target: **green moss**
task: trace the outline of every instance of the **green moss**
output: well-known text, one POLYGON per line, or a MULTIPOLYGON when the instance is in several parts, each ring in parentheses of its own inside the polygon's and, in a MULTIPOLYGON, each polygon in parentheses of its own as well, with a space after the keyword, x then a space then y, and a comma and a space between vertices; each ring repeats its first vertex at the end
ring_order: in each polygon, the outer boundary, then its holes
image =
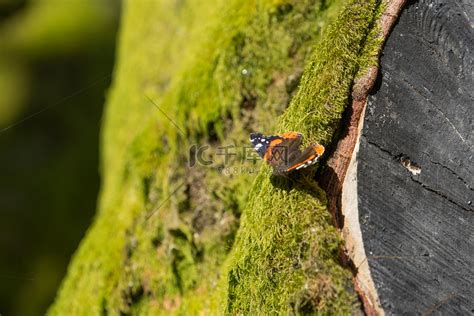
POLYGON ((363 54, 368 34, 375 23, 375 18, 378 13, 378 1, 351 1, 331 28, 326 38, 317 46, 301 82, 300 89, 287 112, 282 116, 281 130, 297 130, 308 136, 306 142, 318 142, 324 144, 329 144, 334 133, 338 127, 342 114, 348 102, 352 83, 361 63, 368 59, 363 54))
POLYGON ((253 186, 260 189, 254 193, 242 218, 238 237, 231 254, 227 269, 226 311, 231 314, 239 313, 264 314, 299 313, 317 310, 324 313, 350 313, 355 297, 345 288, 350 286, 350 273, 337 265, 338 251, 341 244, 336 230, 330 223, 330 216, 325 207, 326 201, 324 193, 311 180, 306 179, 300 184, 294 186, 283 183, 277 184, 276 188, 266 183, 266 178, 261 176, 253 186))
POLYGON ((110 4, 101 1, 81 0, 58 1, 52 0, 36 1, 26 6, 24 10, 13 18, 6 21, 0 32, 0 40, 2 47, 0 54, 13 54, 17 58, 25 58, 31 61, 49 57, 71 54, 76 54, 82 50, 84 46, 89 46, 89 53, 95 50, 93 44, 100 48, 103 41, 110 41, 110 33, 113 29, 113 22, 116 11, 111 9, 110 4))
POLYGON ((379 21, 383 12, 384 12, 386 5, 382 0, 376 11, 375 16, 372 23, 373 25, 370 29, 369 33, 367 34, 363 50, 358 59, 358 70, 356 75, 355 80, 362 76, 366 74, 368 69, 371 67, 378 67, 380 54, 382 50, 384 41, 385 40, 380 28, 379 21))
MULTIPOLYGON (((227 288, 226 311, 230 313, 279 313, 317 312, 325 314, 350 313, 357 301, 355 293, 346 289, 351 288, 350 273, 338 265, 337 260, 341 241, 336 230, 331 227, 330 220, 325 204, 324 194, 320 194, 317 185, 310 180, 292 179, 278 186, 273 183, 267 167, 258 176, 242 218, 238 238, 229 257, 229 265, 226 270, 227 288)), ((306 142, 318 142, 328 146, 338 127, 342 114, 349 99, 351 85, 359 68, 367 37, 378 11, 377 1, 351 1, 316 48, 304 73, 298 92, 281 118, 279 131, 298 130, 306 136, 306 142)))
POLYGON ((307 141, 319 141, 327 146, 333 136, 347 101, 351 85, 359 66, 367 35, 371 30, 377 9, 376 1, 328 1, 306 0, 230 1, 214 0, 210 1, 141 1, 125 3, 118 65, 113 89, 109 97, 102 142, 102 163, 103 185, 97 218, 77 252, 50 314, 131 313, 145 314, 300 313, 347 313, 357 310, 356 298, 351 289, 351 273, 338 264, 338 252, 342 244, 338 232, 331 225, 324 194, 310 176, 286 180, 270 178, 270 170, 265 165, 255 178, 257 164, 243 159, 242 147, 247 145, 249 131, 299 130, 304 133, 307 141), (209 144, 213 165, 188 167, 188 149, 195 145, 209 144), (227 164, 219 154, 219 146, 232 145, 234 155, 227 164), (343 4, 347 6, 331 28, 326 27, 338 14, 343 4))

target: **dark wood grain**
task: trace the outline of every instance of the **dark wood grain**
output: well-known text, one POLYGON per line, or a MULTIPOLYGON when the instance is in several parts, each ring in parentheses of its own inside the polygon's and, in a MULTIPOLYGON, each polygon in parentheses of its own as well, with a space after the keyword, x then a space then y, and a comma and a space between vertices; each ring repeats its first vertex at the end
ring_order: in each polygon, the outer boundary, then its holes
POLYGON ((367 258, 382 306, 387 314, 474 314, 474 218, 473 115, 474 111, 473 58, 474 47, 473 6, 470 1, 415 1, 407 6, 387 42, 381 62, 381 76, 377 92, 370 97, 366 111, 358 156, 358 186, 360 221, 367 258))

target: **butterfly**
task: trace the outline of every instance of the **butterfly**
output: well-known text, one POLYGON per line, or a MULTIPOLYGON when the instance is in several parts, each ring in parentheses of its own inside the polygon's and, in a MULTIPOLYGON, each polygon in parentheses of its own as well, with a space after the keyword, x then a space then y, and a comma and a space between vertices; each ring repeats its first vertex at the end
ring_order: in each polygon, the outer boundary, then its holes
POLYGON ((269 163, 273 168, 274 174, 281 175, 297 170, 309 167, 317 162, 319 157, 324 153, 325 148, 319 144, 314 144, 307 147, 302 151, 300 149, 303 137, 302 133, 296 132, 288 132, 278 135, 266 136, 260 133, 250 133, 250 142, 261 158, 269 163))

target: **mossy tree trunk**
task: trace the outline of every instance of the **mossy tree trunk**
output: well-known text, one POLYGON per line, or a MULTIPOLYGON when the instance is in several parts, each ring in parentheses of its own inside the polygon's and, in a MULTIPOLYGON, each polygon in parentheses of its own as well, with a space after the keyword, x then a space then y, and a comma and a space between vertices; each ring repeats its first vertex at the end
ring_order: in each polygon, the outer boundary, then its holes
POLYGON ((383 6, 380 1, 352 0, 261 0, 152 1, 124 1, 118 58, 113 86, 109 94, 102 133, 102 189, 96 218, 74 257, 50 314, 146 314, 301 313, 346 314, 360 312, 358 300, 352 287, 352 273, 340 264, 339 257, 342 242, 326 206, 326 196, 315 180, 316 168, 287 179, 274 179, 268 166, 247 160, 248 133, 255 130, 267 133, 297 130, 305 135, 304 144, 318 142, 330 148, 349 98, 353 81, 376 62, 381 43, 376 23, 383 6), (210 166, 188 164, 190 149, 208 144, 206 160, 213 161, 210 166), (232 152, 227 162, 221 154, 223 145, 232 152))

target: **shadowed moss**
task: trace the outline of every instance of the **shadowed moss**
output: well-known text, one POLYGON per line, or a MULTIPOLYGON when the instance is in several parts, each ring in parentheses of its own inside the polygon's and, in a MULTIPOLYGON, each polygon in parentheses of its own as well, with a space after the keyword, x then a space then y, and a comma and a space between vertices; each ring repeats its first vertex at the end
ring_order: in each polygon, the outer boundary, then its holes
POLYGON ((338 233, 331 225, 324 194, 309 175, 286 180, 271 178, 269 169, 265 165, 255 179, 257 163, 245 159, 244 151, 250 131, 298 130, 304 133, 307 141, 319 141, 326 145, 331 140, 348 99, 350 87, 358 68, 365 41, 377 10, 376 1, 328 1, 306 0, 230 1, 215 0, 211 1, 148 1, 126 2, 115 82, 109 98, 102 140, 103 157, 102 161, 103 183, 98 215, 76 255, 50 314, 76 313, 147 314, 298 313, 347 313, 357 310, 356 298, 351 289, 351 274, 337 263, 341 242, 338 233), (209 145, 206 155, 213 160, 212 165, 189 167, 189 155, 195 155, 200 145, 209 145), (224 145, 233 152, 229 162, 220 154, 224 145), (342 5, 348 5, 329 31, 327 26, 337 15, 342 5))

